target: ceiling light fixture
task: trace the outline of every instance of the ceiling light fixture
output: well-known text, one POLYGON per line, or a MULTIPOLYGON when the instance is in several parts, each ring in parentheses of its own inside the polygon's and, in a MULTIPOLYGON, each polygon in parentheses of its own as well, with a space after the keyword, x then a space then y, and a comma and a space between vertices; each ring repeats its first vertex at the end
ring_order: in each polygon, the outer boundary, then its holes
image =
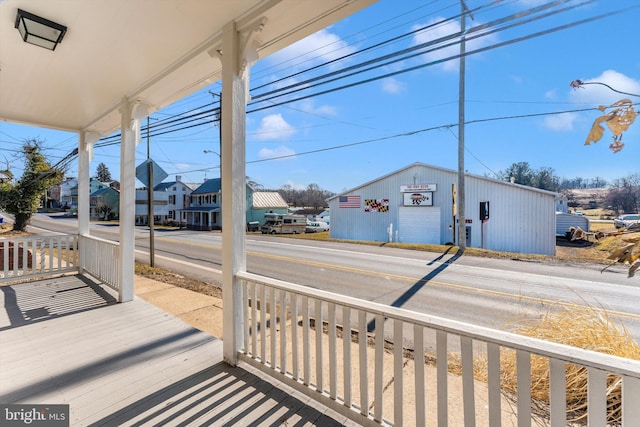
POLYGON ((18 8, 15 26, 20 33, 21 37, 25 42, 39 46, 53 51, 62 40, 67 30, 67 27, 46 19, 24 11, 18 8))

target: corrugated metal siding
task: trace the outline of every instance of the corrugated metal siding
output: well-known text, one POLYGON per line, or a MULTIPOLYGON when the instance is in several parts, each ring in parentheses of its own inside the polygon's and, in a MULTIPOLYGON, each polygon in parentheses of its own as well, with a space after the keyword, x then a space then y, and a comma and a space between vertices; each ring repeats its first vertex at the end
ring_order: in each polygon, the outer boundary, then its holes
POLYGON ((552 195, 530 190, 521 186, 505 183, 496 183, 471 177, 466 180, 466 191, 467 197, 466 216, 473 220, 472 227, 472 246, 481 247, 482 229, 482 224, 479 218, 479 201, 490 201, 490 219, 484 226, 484 238, 485 248, 500 251, 522 253, 530 253, 551 255, 555 254, 555 199, 552 195))
MULTIPOLYGON (((485 248, 500 251, 554 255, 555 251, 555 195, 521 186, 468 175, 465 181, 466 205, 466 218, 472 222, 466 225, 471 227, 471 247, 482 247, 483 239, 485 248), (483 225, 479 218, 479 205, 481 201, 490 201, 490 220, 483 225)), ((437 184, 437 190, 433 194, 433 206, 441 208, 440 243, 444 244, 453 240, 452 232, 449 227, 453 224, 452 211, 452 184, 457 184, 457 172, 421 164, 415 164, 340 195, 361 195, 362 205, 360 209, 339 208, 338 197, 329 200, 332 217, 330 235, 335 238, 374 241, 388 241, 388 228, 390 223, 397 229, 399 208, 403 202, 399 186, 415 184, 437 184), (364 200, 389 198, 389 213, 364 213, 364 200)))
POLYGON ((567 233, 571 227, 579 227, 585 231, 589 231, 590 224, 589 219, 583 216, 576 215, 565 213, 556 213, 556 236, 565 235, 566 231, 567 233))
POLYGON ((408 243, 417 243, 440 244, 441 238, 440 226, 441 224, 440 207, 421 207, 401 206, 399 209, 399 221, 397 237, 397 242, 408 243))
POLYGON ((288 204, 286 202, 279 193, 275 192, 253 192, 253 209, 279 208, 288 208, 288 204))

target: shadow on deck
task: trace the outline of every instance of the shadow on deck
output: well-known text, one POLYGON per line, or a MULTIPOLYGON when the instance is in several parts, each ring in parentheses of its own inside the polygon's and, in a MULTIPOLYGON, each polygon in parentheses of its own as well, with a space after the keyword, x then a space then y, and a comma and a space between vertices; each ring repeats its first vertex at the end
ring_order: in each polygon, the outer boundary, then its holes
POLYGON ((0 403, 49 404, 70 404, 70 425, 94 426, 109 425, 287 425, 343 425, 352 423, 312 401, 307 397, 246 366, 232 367, 222 361, 222 341, 192 327, 141 299, 118 305, 112 292, 89 279, 78 275, 58 278, 0 287, 0 342, 0 403))

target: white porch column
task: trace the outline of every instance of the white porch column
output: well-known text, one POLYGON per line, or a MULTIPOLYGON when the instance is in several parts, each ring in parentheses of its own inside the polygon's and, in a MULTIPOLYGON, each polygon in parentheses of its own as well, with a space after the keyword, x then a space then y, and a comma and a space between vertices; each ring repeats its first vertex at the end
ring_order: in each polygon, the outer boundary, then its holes
POLYGON ((240 35, 236 28, 235 23, 231 22, 224 27, 221 57, 222 61, 221 148, 222 248, 223 312, 223 357, 225 362, 232 365, 237 364, 237 352, 243 345, 242 303, 240 281, 235 277, 239 271, 246 271, 245 234, 246 199, 245 144, 246 133, 245 129, 248 73, 240 35))
MULTIPOLYGON (((90 235, 90 163, 93 157, 93 144, 99 139, 99 135, 91 132, 83 131, 79 133, 78 156, 78 231, 79 235, 90 235)), ((79 251, 79 274, 84 273, 85 260, 83 251, 79 251)))
POLYGON ((119 295, 119 302, 133 301, 134 295, 135 240, 135 153, 136 145, 140 138, 140 120, 146 116, 138 102, 132 102, 125 97, 122 101, 120 109, 121 119, 121 147, 120 170, 119 244, 120 248, 119 273, 120 290, 119 295))

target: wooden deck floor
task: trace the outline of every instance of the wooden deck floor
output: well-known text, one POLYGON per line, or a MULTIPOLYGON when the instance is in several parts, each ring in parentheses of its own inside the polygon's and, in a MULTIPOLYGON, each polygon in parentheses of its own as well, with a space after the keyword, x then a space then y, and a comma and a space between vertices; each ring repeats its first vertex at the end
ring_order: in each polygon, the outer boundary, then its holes
POLYGON ((141 299, 118 305, 113 295, 94 282, 81 276, 60 278, 0 287, 0 366, 0 403, 70 404, 70 426, 93 426, 150 425, 173 426, 223 425, 236 426, 263 425, 288 426, 317 425, 326 426, 355 424, 311 401, 307 397, 248 368, 232 367, 222 362, 222 341, 199 331, 141 299))

